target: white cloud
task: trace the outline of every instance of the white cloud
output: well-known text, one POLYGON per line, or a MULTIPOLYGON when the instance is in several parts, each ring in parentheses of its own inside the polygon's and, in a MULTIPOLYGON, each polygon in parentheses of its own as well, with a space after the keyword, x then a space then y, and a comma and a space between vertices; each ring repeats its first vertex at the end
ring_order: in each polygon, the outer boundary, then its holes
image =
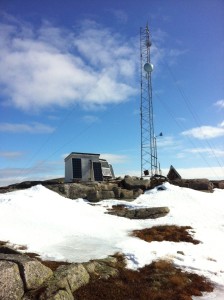
POLYGON ((127 162, 128 158, 126 155, 120 155, 105 153, 104 153, 100 155, 100 158, 105 159, 109 162, 107 163, 114 164, 118 164, 122 163, 127 162))
POLYGON ((160 30, 162 29, 158 29, 153 33, 152 38, 152 45, 151 50, 152 64, 156 66, 155 71, 159 69, 160 69, 160 62, 163 61, 169 62, 169 65, 175 64, 180 56, 185 55, 188 51, 188 49, 179 48, 175 48, 171 49, 164 47, 164 44, 166 44, 167 40, 172 38, 164 31, 160 30))
POLYGON ((135 43, 131 39, 127 42, 123 37, 116 33, 111 32, 108 28, 102 28, 94 22, 90 21, 85 21, 82 25, 80 33, 75 36, 73 43, 79 52, 79 54, 90 66, 95 68, 99 71, 100 70, 102 74, 107 75, 111 78, 119 78, 123 80, 128 78, 132 78, 135 74, 136 68, 136 63, 138 62, 138 58, 136 55, 136 47, 135 43))
POLYGON ((71 104, 78 103, 84 106, 93 105, 101 105, 126 101, 132 96, 136 94, 136 90, 134 87, 134 78, 138 57, 135 52, 134 43, 125 41, 121 36, 110 31, 109 29, 103 28, 93 22, 84 23, 79 30, 75 33, 57 27, 45 22, 40 28, 36 29, 32 28, 29 24, 25 24, 10 20, 4 23, 0 23, 0 83, 5 99, 5 104, 9 105, 12 104, 19 109, 28 110, 36 110, 48 107, 53 105, 62 106, 67 106, 71 104))
POLYGON ((220 127, 224 127, 224 121, 222 121, 219 125, 220 127))
POLYGON ((43 180, 48 179, 59 178, 64 176, 64 164, 63 160, 59 160, 61 161, 38 161, 33 165, 29 167, 23 168, 19 167, 15 168, 0 168, 0 186, 4 186, 24 181, 37 180, 43 180))
POLYGON ((204 139, 210 139, 222 136, 224 136, 224 128, 219 127, 207 126, 203 126, 199 127, 193 128, 192 129, 182 132, 182 135, 188 136, 203 140, 204 139))
POLYGON ((187 52, 189 51, 186 49, 180 50, 182 49, 170 49, 169 52, 169 56, 172 57, 177 57, 186 53, 187 52))
POLYGON ((219 101, 215 102, 215 105, 219 107, 221 109, 223 109, 224 107, 224 99, 220 99, 222 100, 217 100, 219 101))
POLYGON ((109 9, 110 12, 112 13, 119 23, 121 23, 125 24, 127 22, 128 18, 128 16, 126 12, 122 10, 113 9, 109 9))
MULTIPOLYGON (((224 179, 224 175, 223 168, 219 167, 210 167, 212 168, 206 167, 195 167, 191 168, 176 168, 176 169, 183 179, 191 179, 206 178, 210 180, 222 180, 224 179)), ((127 170, 122 173, 116 174, 116 176, 120 176, 122 177, 126 175, 135 176, 141 176, 140 171, 138 170, 127 170)), ((162 169, 162 175, 166 176, 168 174, 169 170, 170 169, 162 169)))
POLYGON ((43 124, 35 122, 34 122, 30 124, 14 123, 0 123, 0 132, 20 133, 33 133, 37 134, 44 133, 52 133, 54 130, 54 128, 50 126, 43 124))
POLYGON ((95 123, 99 121, 99 118, 97 116, 91 115, 85 115, 83 118, 84 121, 89 124, 95 123))
MULTIPOLYGON (((191 168, 176 168, 176 169, 183 179, 191 179, 206 178, 210 180, 220 180, 224 179, 224 175, 223 168, 219 167, 210 167, 212 168, 206 167, 195 167, 191 168)), ((163 169, 162 171, 164 175, 167 175, 169 170, 170 169, 163 169)))
POLYGON ((162 148, 165 147, 175 146, 176 142, 175 143, 174 137, 170 136, 161 136, 163 137, 159 137, 155 140, 157 140, 157 146, 162 148))
POLYGON ((164 42, 165 40, 169 38, 168 34, 164 31, 159 28, 158 29, 154 31, 154 33, 152 37, 152 40, 159 44, 164 42))
POLYGON ((166 148, 165 149, 165 151, 176 151, 181 149, 181 141, 172 136, 160 136, 156 138, 157 144, 157 146, 158 150, 166 148))
POLYGON ((224 150, 220 149, 203 148, 195 148, 191 149, 186 149, 185 151, 189 153, 206 153, 211 157, 224 157, 224 150))
POLYGON ((7 159, 13 159, 18 158, 22 156, 23 156, 24 153, 23 152, 13 151, 1 151, 0 153, 0 157, 7 159))
POLYGON ((178 117, 177 119, 176 117, 176 120, 182 122, 186 122, 186 118, 182 117, 178 117))

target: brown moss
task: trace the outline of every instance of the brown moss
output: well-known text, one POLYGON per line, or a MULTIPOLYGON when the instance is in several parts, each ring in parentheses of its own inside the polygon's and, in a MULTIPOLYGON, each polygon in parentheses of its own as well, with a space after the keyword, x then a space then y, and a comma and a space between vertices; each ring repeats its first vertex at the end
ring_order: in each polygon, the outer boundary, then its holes
POLYGON ((53 271, 55 271, 59 266, 64 265, 69 265, 72 263, 57 261, 45 261, 41 260, 41 263, 49 268, 53 271))
POLYGON ((0 241, 0 246, 4 246, 7 245, 8 242, 4 241, 0 241))
POLYGON ((23 245, 21 245, 17 247, 17 250, 22 250, 23 251, 27 250, 27 246, 23 245))
POLYGON ((44 265, 51 269, 53 271, 55 271, 59 266, 63 265, 67 265, 72 264, 67 262, 61 261, 54 261, 46 260, 42 260, 39 255, 35 253, 27 252, 28 253, 24 253, 28 256, 32 258, 34 258, 38 260, 44 265))
POLYGON ((210 292, 214 289, 212 286, 205 278, 195 274, 184 272, 180 269, 175 267, 171 262, 161 260, 155 262, 136 271, 125 269, 123 268, 119 270, 119 276, 116 278, 110 278, 107 280, 96 280, 81 288, 74 293, 75 300, 99 300, 103 299, 114 300, 134 300, 138 299, 143 300, 190 300, 192 295, 199 296, 205 291, 210 292))
POLYGON ((200 241, 193 239, 189 232, 186 230, 193 229, 189 226, 185 226, 167 225, 162 225, 160 226, 155 226, 151 228, 147 228, 142 230, 137 230, 133 231, 132 235, 144 240, 148 242, 157 241, 163 241, 182 242, 189 242, 195 244, 201 243, 200 242, 200 241))

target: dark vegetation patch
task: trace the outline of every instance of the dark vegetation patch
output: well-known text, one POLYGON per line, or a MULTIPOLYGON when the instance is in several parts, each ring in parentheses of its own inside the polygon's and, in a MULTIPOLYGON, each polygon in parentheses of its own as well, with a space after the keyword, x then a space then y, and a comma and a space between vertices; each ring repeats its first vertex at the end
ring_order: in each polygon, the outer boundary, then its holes
POLYGON ((8 242, 4 241, 0 241, 0 248, 2 246, 6 246, 8 242))
POLYGON ((34 258, 38 260, 44 265, 49 268, 53 271, 55 271, 59 266, 64 265, 69 265, 72 263, 61 261, 56 261, 46 260, 42 260, 38 254, 30 252, 26 252, 28 253, 24 253, 31 258, 34 258))
POLYGON ((18 251, 12 247, 8 247, 9 242, 7 241, 0 241, 0 253, 3 254, 20 254, 19 251, 18 251))
MULTIPOLYGON (((174 265, 171 261, 161 260, 156 261, 136 271, 125 268, 125 260, 124 256, 120 254, 116 254, 117 261, 114 266, 118 271, 116 277, 110 277, 107 279, 103 279, 99 276, 91 276, 90 283, 74 292, 74 299, 79 300, 138 300, 192 300, 192 296, 201 296, 203 292, 213 292, 213 285, 202 276, 184 271, 174 265)), ((36 253, 24 253, 32 258, 38 259, 41 263, 55 271, 60 266, 70 264, 67 262, 43 261, 36 253)), ((0 242, 0 249, 4 251, 16 251, 7 247, 7 242, 0 242)), ((39 297, 46 287, 42 287, 35 291, 35 297, 31 299, 39 299, 39 297)))
POLYGON ((186 230, 192 229, 192 227, 188 226, 165 225, 164 225, 159 225, 161 226, 155 226, 151 228, 148 228, 140 230, 134 230, 132 234, 132 235, 144 240, 148 242, 157 241, 161 242, 162 241, 183 242, 189 242, 195 244, 201 243, 200 242, 200 241, 193 239, 189 232, 186 230))
POLYGON ((198 275, 187 272, 184 272, 180 269, 174 266, 174 264, 168 261, 160 260, 152 263, 136 271, 123 268, 119 269, 119 275, 115 278, 110 278, 106 280, 100 279, 93 281, 77 290, 74 294, 74 298, 77 300, 106 300, 104 299, 113 300, 172 300, 191 300, 193 296, 201 296, 203 292, 213 292, 213 285, 203 277, 198 275))
POLYGON ((41 263, 52 270, 54 272, 59 266, 64 265, 70 265, 71 263, 60 261, 52 261, 48 260, 46 261, 40 260, 41 263))

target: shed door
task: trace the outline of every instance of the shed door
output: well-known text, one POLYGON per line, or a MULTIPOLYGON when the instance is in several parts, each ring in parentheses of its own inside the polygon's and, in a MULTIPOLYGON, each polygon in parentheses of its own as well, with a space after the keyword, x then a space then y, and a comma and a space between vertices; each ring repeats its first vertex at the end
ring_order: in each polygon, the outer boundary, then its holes
POLYGON ((73 178, 81 179, 82 177, 82 172, 81 159, 79 158, 72 158, 72 162, 73 174, 73 178))
POLYGON ((100 162, 93 162, 93 165, 94 177, 96 181, 103 181, 102 169, 101 164, 100 162))

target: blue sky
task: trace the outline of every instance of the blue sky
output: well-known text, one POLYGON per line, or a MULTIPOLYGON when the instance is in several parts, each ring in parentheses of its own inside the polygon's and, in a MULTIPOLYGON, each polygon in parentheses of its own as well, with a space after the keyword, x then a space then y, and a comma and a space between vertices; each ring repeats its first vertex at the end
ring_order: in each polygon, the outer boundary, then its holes
POLYGON ((193 0, 177 1, 144 0, 140 1, 60 0, 37 1, 1 0, 0 5, 0 141, 0 186, 25 180, 44 179, 64 176, 64 157, 71 152, 84 152, 99 153, 113 164, 116 175, 140 175, 140 111, 139 31, 148 21, 152 37, 151 58, 154 68, 152 75, 155 133, 163 132, 163 137, 157 139, 159 160, 165 176, 171 164, 186 178, 195 177, 224 178, 224 2, 220 0, 193 0))

